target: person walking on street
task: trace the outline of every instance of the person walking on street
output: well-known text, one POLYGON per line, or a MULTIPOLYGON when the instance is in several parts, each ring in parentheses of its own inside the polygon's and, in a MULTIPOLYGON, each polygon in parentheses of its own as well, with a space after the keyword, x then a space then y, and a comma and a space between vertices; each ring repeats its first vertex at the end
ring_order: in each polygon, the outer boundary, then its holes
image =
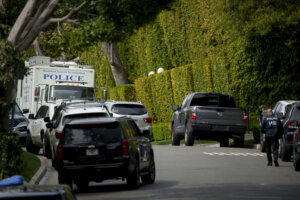
POLYGON ((272 166, 272 151, 273 153, 274 163, 277 168, 279 166, 278 161, 278 152, 279 144, 278 139, 282 136, 283 132, 283 127, 280 121, 277 117, 273 115, 272 110, 271 108, 267 109, 267 117, 263 119, 263 120, 261 124, 261 133, 265 133, 266 145, 266 150, 268 162, 267 166, 272 166))

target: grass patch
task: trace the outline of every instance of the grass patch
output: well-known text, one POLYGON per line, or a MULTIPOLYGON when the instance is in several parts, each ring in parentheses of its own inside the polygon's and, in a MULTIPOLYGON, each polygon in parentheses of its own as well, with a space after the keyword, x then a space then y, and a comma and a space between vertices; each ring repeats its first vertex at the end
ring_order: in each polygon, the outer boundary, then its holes
MULTIPOLYGON (((150 143, 153 145, 167 145, 171 144, 171 139, 167 139, 167 140, 154 141, 150 143)), ((196 140, 195 139, 194 144, 217 144, 218 142, 219 141, 207 140, 196 140)), ((184 144, 184 140, 180 140, 182 141, 179 143, 184 144)))
POLYGON ((21 157, 21 158, 23 161, 23 165, 24 167, 20 173, 20 176, 21 174, 28 183, 39 168, 41 164, 40 159, 35 156, 34 154, 24 151, 23 150, 21 157))

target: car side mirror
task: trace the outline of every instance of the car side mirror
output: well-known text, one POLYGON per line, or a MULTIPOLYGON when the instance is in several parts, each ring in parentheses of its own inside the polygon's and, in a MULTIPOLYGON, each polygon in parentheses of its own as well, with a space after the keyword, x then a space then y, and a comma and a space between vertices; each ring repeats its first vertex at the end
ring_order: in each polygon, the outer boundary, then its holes
POLYGON ((172 110, 175 111, 179 110, 181 108, 179 106, 174 104, 173 106, 172 104, 172 110))
POLYGON ((35 119, 34 116, 34 114, 29 114, 28 119, 35 119))
POLYGON ((53 124, 50 122, 46 124, 46 127, 49 128, 53 128, 53 124))
POLYGON ((286 117, 282 114, 284 113, 278 113, 277 116, 279 119, 284 119, 286 117))
POLYGON ((44 122, 50 122, 50 117, 45 117, 44 120, 44 122))
POLYGON ((29 109, 23 109, 23 114, 29 113, 29 109))

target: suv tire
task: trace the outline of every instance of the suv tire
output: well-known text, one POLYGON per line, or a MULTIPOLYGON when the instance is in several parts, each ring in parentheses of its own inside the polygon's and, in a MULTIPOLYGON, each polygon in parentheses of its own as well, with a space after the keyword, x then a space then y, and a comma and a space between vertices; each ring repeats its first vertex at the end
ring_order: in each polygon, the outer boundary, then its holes
POLYGON ((234 146, 237 147, 244 147, 244 135, 240 135, 242 136, 239 138, 234 138, 234 146))
POLYGON ((69 185, 72 190, 72 179, 66 177, 59 174, 58 177, 58 183, 61 184, 65 184, 69 185))
POLYGON ((127 184, 130 189, 138 189, 140 186, 140 181, 139 166, 138 161, 136 161, 136 165, 134 171, 127 176, 127 184))
POLYGON ((45 134, 44 133, 43 140, 43 150, 44 156, 48 159, 52 158, 51 157, 51 154, 50 145, 48 141, 47 135, 45 134))
POLYGON ((180 145, 180 140, 178 136, 178 135, 175 134, 174 124, 173 126, 172 124, 171 132, 172 144, 173 146, 177 146, 180 145))
POLYGON ((80 180, 75 180, 75 183, 77 187, 80 191, 86 191, 87 190, 89 185, 89 181, 84 179, 78 179, 80 180))
POLYGON ((153 156, 151 156, 150 159, 150 165, 148 170, 148 174, 147 175, 141 176, 142 182, 145 184, 153 184, 155 180, 156 173, 155 164, 153 156))
POLYGON ((194 138, 193 133, 189 130, 188 125, 187 123, 186 125, 185 132, 185 136, 184 141, 185 139, 185 145, 188 146, 193 146, 194 144, 194 138))
POLYGON ((40 148, 34 145, 32 141, 31 134, 29 133, 27 134, 26 143, 26 150, 31 153, 36 154, 38 154, 40 149, 40 148))
POLYGON ((281 150, 280 154, 281 156, 281 160, 284 161, 290 161, 291 159, 291 154, 287 151, 285 143, 285 141, 284 136, 281 140, 280 144, 281 146, 280 150, 281 150))

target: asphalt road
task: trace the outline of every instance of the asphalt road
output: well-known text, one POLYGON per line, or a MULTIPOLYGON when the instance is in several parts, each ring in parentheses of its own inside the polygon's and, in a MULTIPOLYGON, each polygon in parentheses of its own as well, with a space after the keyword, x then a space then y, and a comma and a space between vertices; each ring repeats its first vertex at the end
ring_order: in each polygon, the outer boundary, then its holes
MULTIPOLYGON (((291 162, 279 162, 279 167, 274 166, 270 167, 266 165, 267 161, 264 153, 254 149, 207 147, 199 146, 189 147, 181 146, 177 147, 169 146, 154 146, 157 173, 156 182, 151 185, 143 185, 137 190, 128 190, 126 186, 126 182, 118 181, 105 181, 102 183, 91 183, 89 189, 85 193, 81 193, 75 189, 75 194, 79 200, 92 200, 96 199, 123 200, 128 199, 135 200, 162 199, 160 200, 175 199, 185 200, 200 199, 208 200, 213 199, 278 199, 300 199, 300 173, 295 171, 291 162)), ((53 169, 49 160, 48 172, 40 184, 53 184, 57 183, 57 173, 53 169)))

